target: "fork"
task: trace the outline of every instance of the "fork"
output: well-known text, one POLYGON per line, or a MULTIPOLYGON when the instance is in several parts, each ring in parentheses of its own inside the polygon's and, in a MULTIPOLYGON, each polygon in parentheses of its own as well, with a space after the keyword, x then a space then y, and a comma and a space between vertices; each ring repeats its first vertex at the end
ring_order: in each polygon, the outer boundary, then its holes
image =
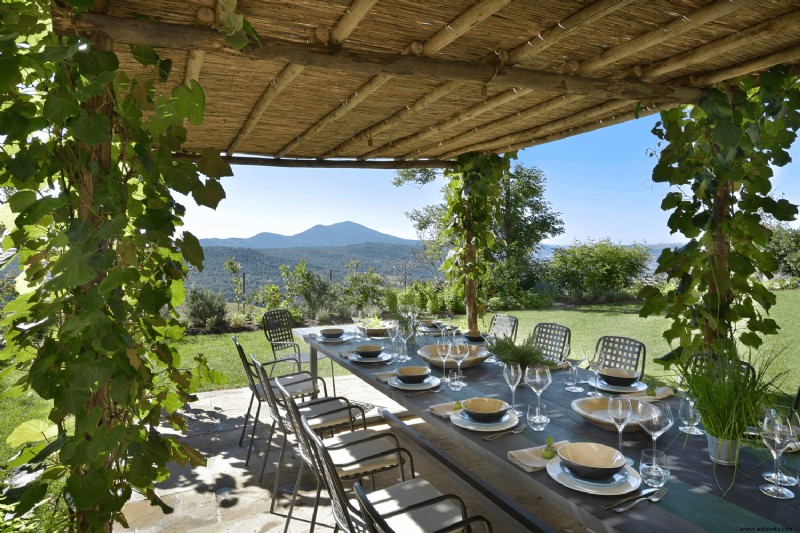
POLYGON ((648 496, 636 499, 626 504, 614 508, 615 511, 619 513, 625 512, 633 507, 643 500, 649 500, 654 503, 657 502, 664 497, 667 492, 667 487, 662 487, 655 493, 650 496, 648 496))
POLYGON ((497 439, 508 434, 518 434, 524 431, 526 426, 524 424, 520 424, 518 427, 508 430, 496 433, 482 437, 483 440, 488 441, 492 441, 497 439))

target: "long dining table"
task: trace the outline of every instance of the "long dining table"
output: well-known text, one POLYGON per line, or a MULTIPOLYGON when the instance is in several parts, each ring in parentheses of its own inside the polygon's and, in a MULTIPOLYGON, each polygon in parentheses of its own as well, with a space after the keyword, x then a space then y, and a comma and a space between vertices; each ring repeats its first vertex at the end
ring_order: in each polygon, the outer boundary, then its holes
MULTIPOLYGON (((411 360, 404 363, 356 363, 347 356, 359 341, 330 345, 313 334, 303 335, 310 348, 311 373, 316 373, 316 357, 321 352, 432 426, 437 434, 445 435, 477 454, 489 464, 492 475, 478 474, 407 426, 402 429, 513 517, 529 530, 548 530, 547 526, 536 516, 536 509, 520 504, 524 496, 538 495, 594 531, 791 531, 800 527, 800 489, 794 486, 795 500, 777 500, 766 496, 757 488, 764 483, 761 473, 772 468, 772 458, 762 446, 743 444, 737 467, 717 465, 710 461, 705 437, 686 435, 678 430, 678 399, 674 396, 664 400, 671 405, 676 420, 672 427, 658 439, 658 449, 666 452, 671 475, 667 483, 668 493, 659 503, 644 502, 623 513, 604 510, 602 506, 622 497, 589 494, 561 485, 544 470, 529 473, 508 461, 508 452, 542 445, 549 434, 556 441, 595 442, 618 448, 618 433, 592 425, 574 411, 571 405, 574 399, 586 396, 591 386, 584 385, 585 393, 566 392, 561 371, 553 370, 553 382, 541 395, 551 421, 542 433, 527 428, 519 434, 509 434, 493 441, 481 439, 486 434, 456 427, 450 420, 433 414, 429 408, 438 404, 475 397, 496 397, 511 402, 510 389, 503 378, 501 366, 486 362, 463 371, 467 386, 457 392, 443 385, 438 392, 416 395, 394 387, 375 377, 402 365, 428 365, 416 353, 416 345, 411 345, 411 360)), ((634 459, 636 468, 642 450, 652 446, 652 439, 645 431, 624 432, 624 454, 634 459)), ((516 407, 522 411, 537 398, 527 386, 516 388, 516 407)), ((798 458, 784 455, 784 464, 796 475, 800 466, 798 458)), ((387 339, 370 339, 369 344, 379 343, 391 349, 391 341, 387 339)), ((387 418, 395 426, 404 424, 388 413, 387 418)), ((432 375, 441 377, 441 367, 432 366, 432 375)), ((581 369, 583 378, 592 377, 588 371, 581 369)), ((524 424, 524 414, 519 423, 524 424)))

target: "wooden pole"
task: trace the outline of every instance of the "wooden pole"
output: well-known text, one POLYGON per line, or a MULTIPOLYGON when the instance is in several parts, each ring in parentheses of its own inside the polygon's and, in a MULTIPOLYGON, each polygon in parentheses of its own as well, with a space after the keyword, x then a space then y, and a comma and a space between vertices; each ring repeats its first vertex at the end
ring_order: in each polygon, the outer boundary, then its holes
MULTIPOLYGON (((455 161, 427 159, 410 161, 394 160, 375 160, 329 159, 325 160, 319 159, 283 159, 249 156, 223 156, 224 160, 233 165, 258 166, 289 168, 343 168, 366 169, 394 169, 417 168, 457 168, 459 164, 455 161)), ((195 154, 184 153, 173 155, 177 159, 187 159, 196 160, 200 157, 195 154)))

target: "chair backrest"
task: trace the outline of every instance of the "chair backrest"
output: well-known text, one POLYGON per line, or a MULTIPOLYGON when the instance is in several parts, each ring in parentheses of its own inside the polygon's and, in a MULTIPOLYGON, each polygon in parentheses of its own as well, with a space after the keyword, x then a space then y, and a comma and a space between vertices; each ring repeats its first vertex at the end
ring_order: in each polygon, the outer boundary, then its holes
POLYGON ((358 514, 358 510, 353 507, 346 494, 336 469, 325 446, 309 425, 305 417, 300 418, 304 433, 313 448, 313 456, 317 464, 317 469, 329 493, 334 518, 339 527, 347 532, 356 530, 350 513, 358 514))
POLYGON ((284 419, 284 414, 273 390, 272 385, 264 367, 261 362, 256 359, 255 356, 251 355, 251 361, 255 371, 254 373, 258 379, 261 386, 265 392, 264 396, 268 406, 270 415, 277 424, 281 432, 285 434, 291 432, 291 426, 284 419))
MULTIPOLYGON (((689 364, 693 371, 711 369, 717 375, 722 374, 724 377, 728 372, 727 359, 723 360, 715 353, 695 353, 690 357, 689 364)), ((756 378, 756 371, 754 367, 746 361, 740 360, 736 360, 735 364, 739 369, 741 374, 747 377, 747 381, 755 382, 756 378)))
POLYGON ((365 524, 369 533, 394 533, 394 531, 380 514, 368 498, 360 483, 356 482, 354 485, 354 489, 365 524))
POLYGON ((571 347, 571 330, 564 326, 553 323, 540 323, 535 326, 533 333, 534 343, 543 353, 546 358, 557 361, 562 361, 569 355, 571 347))
POLYGON ((291 429, 295 434, 298 444, 301 457, 317 476, 318 473, 318 465, 314 455, 313 446, 303 430, 302 421, 302 417, 295 401, 280 382, 278 382, 278 389, 287 412, 288 416, 288 421, 291 426, 291 429))
POLYGON ((638 370, 640 374, 640 378, 645 375, 645 368, 646 350, 645 345, 641 342, 630 338, 618 336, 603 336, 598 340, 595 351, 595 360, 601 352, 604 357, 604 366, 618 368, 633 370, 638 370))
POLYGON ((497 337, 504 337, 509 338, 512 342, 516 341, 518 326, 518 318, 514 316, 506 314, 496 314, 491 318, 489 329, 489 333, 497 337))
POLYGON ((292 331, 292 320, 291 315, 288 310, 284 309, 266 311, 262 317, 262 323, 265 335, 275 350, 274 344, 278 343, 294 343, 294 337, 292 331))
POLYGON ((256 382, 257 378, 255 375, 255 369, 247 357, 243 349, 234 335, 232 338, 244 368, 250 390, 261 400, 265 399, 262 394, 258 389, 256 382))

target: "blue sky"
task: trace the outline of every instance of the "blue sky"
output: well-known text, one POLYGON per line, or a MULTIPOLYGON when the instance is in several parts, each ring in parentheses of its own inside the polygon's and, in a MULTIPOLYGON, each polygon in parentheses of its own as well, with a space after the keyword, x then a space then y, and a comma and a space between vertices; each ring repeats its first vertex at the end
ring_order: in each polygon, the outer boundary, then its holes
MULTIPOLYGON (((200 238, 248 237, 262 231, 290 235, 298 233, 318 224, 327 225, 347 220, 359 223, 382 232, 406 238, 416 238, 412 225, 405 215, 406 211, 441 201, 442 179, 420 188, 411 186, 394 187, 391 183, 395 171, 355 170, 288 169, 236 166, 233 177, 222 180, 227 196, 215 211, 195 205, 191 199, 182 199, 187 209, 185 227, 200 238)), ((534 165, 542 169, 547 179, 546 198, 565 221, 565 233, 546 242, 553 244, 568 244, 576 240, 609 238, 618 243, 646 242, 650 244, 680 242, 679 236, 671 235, 666 225, 668 214, 660 210, 660 203, 667 191, 667 187, 652 182, 650 174, 657 158, 648 156, 649 151, 657 150, 657 139, 650 132, 657 119, 656 115, 520 151, 517 161, 526 166, 534 165)), ((777 194, 796 204, 800 203, 800 142, 796 142, 791 152, 794 163, 776 171, 775 188, 777 194)))

